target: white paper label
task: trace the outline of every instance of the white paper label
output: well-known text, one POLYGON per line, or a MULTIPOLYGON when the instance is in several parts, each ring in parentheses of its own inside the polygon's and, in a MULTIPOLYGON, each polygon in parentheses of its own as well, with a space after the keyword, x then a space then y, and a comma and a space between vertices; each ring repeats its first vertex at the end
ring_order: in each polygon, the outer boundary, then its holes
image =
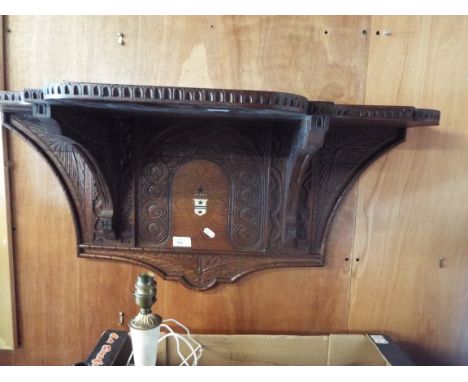
POLYGON ((189 237, 179 237, 173 236, 173 247, 191 247, 191 238, 189 237))
POLYGON ((371 335, 372 340, 377 344, 388 344, 388 341, 383 337, 385 336, 379 335, 371 335))
POLYGON ((210 228, 206 227, 203 231, 208 237, 213 238, 215 237, 215 234, 210 228))

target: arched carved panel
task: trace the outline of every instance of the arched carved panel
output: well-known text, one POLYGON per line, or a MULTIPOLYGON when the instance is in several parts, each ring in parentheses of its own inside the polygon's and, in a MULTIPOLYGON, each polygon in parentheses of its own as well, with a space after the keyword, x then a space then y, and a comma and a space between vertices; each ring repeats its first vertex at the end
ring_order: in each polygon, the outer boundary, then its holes
POLYGON ((138 198, 141 202, 138 212, 139 225, 138 232, 139 243, 143 246, 159 246, 167 244, 171 234, 170 230, 172 219, 171 205, 172 199, 172 183, 177 170, 188 161, 201 159, 210 161, 218 165, 228 177, 229 190, 228 237, 233 248, 239 250, 263 250, 264 239, 266 187, 267 169, 262 165, 263 157, 244 136, 233 128, 197 127, 183 125, 178 127, 168 129, 155 137, 143 152, 142 161, 138 166, 141 170, 138 175, 138 198))

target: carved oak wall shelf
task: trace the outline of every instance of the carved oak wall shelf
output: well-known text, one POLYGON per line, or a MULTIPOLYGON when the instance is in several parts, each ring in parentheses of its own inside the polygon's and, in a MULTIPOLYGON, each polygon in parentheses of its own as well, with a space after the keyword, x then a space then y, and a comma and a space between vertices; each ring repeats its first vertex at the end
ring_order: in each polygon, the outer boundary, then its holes
POLYGON ((78 240, 78 256, 123 261, 139 264, 154 270, 167 279, 179 280, 192 289, 205 290, 219 282, 231 282, 252 271, 274 267, 323 266, 325 243, 330 223, 345 192, 367 166, 386 151, 405 140, 406 127, 438 125, 440 115, 439 111, 395 106, 354 106, 312 101, 294 94, 271 92, 61 82, 49 84, 45 88, 0 93, 0 102, 4 118, 4 126, 21 135, 45 157, 64 187, 73 212, 78 240))

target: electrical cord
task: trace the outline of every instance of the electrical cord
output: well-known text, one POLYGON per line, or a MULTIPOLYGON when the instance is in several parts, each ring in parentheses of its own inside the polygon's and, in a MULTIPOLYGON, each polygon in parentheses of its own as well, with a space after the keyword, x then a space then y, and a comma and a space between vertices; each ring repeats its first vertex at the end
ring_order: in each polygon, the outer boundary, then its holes
MULTIPOLYGON (((176 350, 181 362, 179 366, 185 365, 186 366, 198 366, 198 361, 201 357, 203 353, 203 349, 202 345, 193 338, 190 333, 189 329, 178 321, 174 319, 166 319, 161 322, 160 328, 169 331, 159 338, 158 344, 164 340, 170 337, 174 337, 176 344, 176 350), (180 327, 186 332, 185 336, 175 332, 167 323, 173 323, 180 327), (190 353, 188 356, 184 356, 181 352, 180 347, 180 340, 190 349, 190 353), (189 361, 193 356, 193 361, 191 365, 189 361)), ((127 366, 129 365, 131 360, 133 356, 133 350, 127 361, 127 366)))

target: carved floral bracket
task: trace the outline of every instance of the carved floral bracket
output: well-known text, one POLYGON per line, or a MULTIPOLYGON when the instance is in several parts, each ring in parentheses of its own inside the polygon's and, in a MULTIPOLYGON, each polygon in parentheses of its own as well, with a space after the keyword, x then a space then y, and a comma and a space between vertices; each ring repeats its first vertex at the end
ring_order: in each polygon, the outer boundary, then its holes
MULTIPOLYGON (((213 287, 218 282, 231 282, 248 273, 265 268, 316 266, 324 265, 325 243, 330 224, 344 194, 367 166, 389 149, 404 141, 407 127, 438 125, 440 116, 439 111, 395 106, 354 106, 312 101, 294 94, 271 92, 61 82, 49 84, 44 89, 29 89, 19 92, 0 92, 0 102, 6 127, 19 134, 35 147, 49 163, 64 187, 72 209, 78 238, 78 256, 123 261, 138 264, 154 270, 167 279, 180 281, 190 288, 204 290, 213 287), (174 239, 176 229, 184 231, 176 221, 181 203, 175 183, 185 165, 196 162, 210 163, 221 178, 226 179, 226 196, 217 201, 209 199, 218 186, 203 184, 202 176, 191 172, 181 183, 183 189, 208 203, 197 216, 188 216, 196 228, 199 221, 212 221, 220 228, 214 237, 202 240, 189 247, 180 247, 174 239), (200 182, 198 190, 188 188, 195 182, 200 182), (221 206, 218 210, 209 208, 216 203, 221 206)), ((209 234, 192 231, 197 235, 209 234)))

